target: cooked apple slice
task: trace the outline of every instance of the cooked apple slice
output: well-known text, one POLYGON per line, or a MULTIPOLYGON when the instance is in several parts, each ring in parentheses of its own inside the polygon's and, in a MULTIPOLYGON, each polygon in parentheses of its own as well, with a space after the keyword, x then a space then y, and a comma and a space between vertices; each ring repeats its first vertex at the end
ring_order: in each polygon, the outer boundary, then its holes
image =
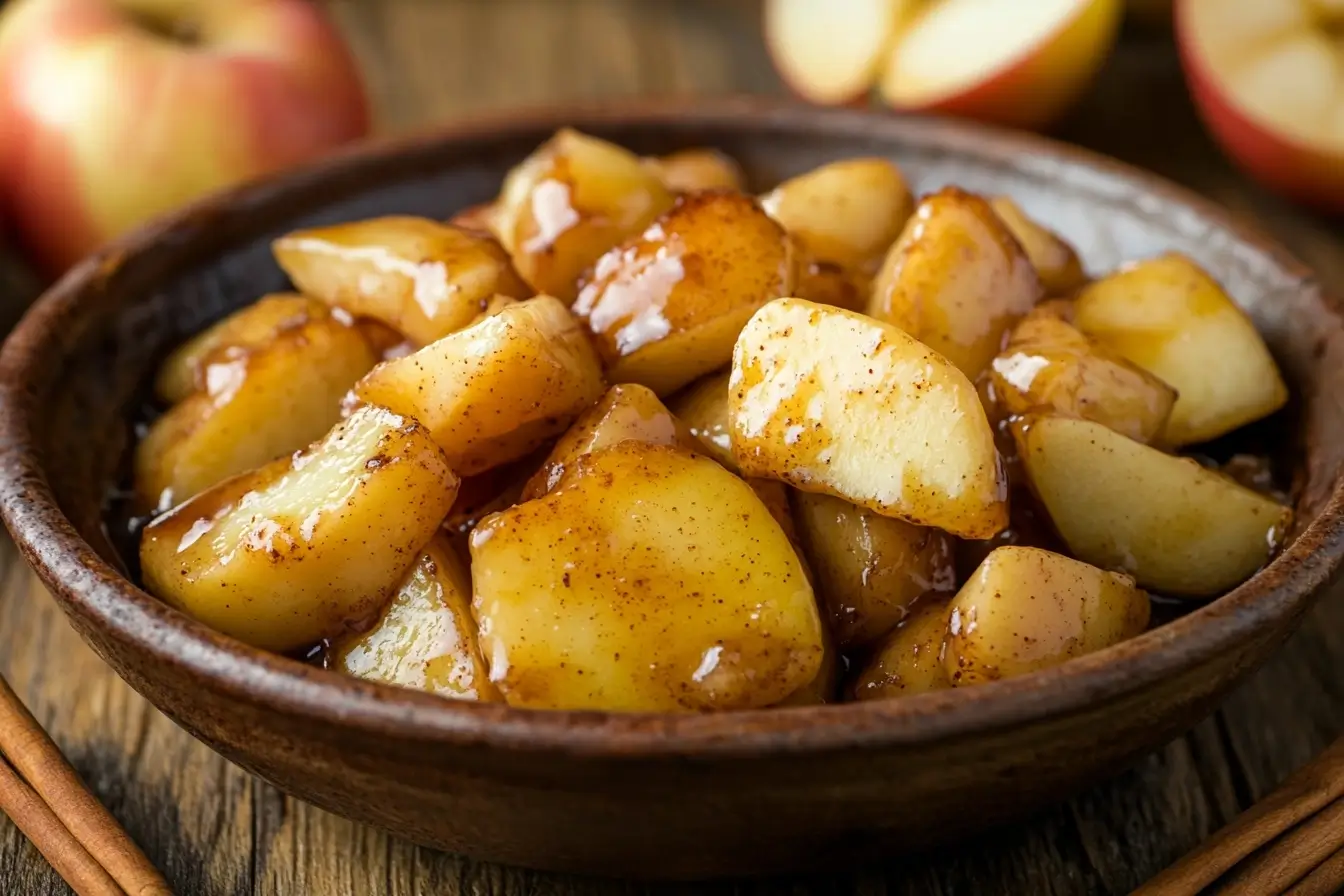
POLYGON ((885 635, 907 616, 916 600, 933 591, 952 593, 956 583, 951 539, 941 531, 882 516, 837 497, 816 493, 794 492, 793 504, 803 546, 813 573, 821 605, 829 617, 830 628, 842 649, 870 644, 885 635))
POLYGON ((775 66, 784 82, 801 97, 815 103, 837 105, 859 100, 867 93, 877 76, 877 66, 915 0, 831 0, 821 3, 811 0, 767 0, 764 11, 764 29, 766 45, 775 66))
POLYGON ((274 257, 300 291, 357 315, 377 319, 404 334, 417 345, 424 346, 469 324, 494 294, 522 297, 530 293, 514 271, 507 255, 495 240, 480 233, 422 218, 395 215, 293 232, 273 242, 274 257))
POLYGON ((378 361, 369 345, 357 330, 324 313, 316 313, 304 324, 276 331, 271 341, 252 348, 226 345, 196 362, 205 385, 157 419, 135 449, 134 476, 138 505, 145 510, 166 509, 217 483, 298 450, 324 435, 340 419, 342 395, 378 361))
POLYGON ((789 294, 794 284, 795 262, 792 242, 782 228, 751 198, 740 193, 710 192, 679 197, 674 208, 639 235, 600 258, 572 309, 588 324, 614 383, 641 383, 660 395, 668 395, 702 375, 728 365, 735 338, 754 311, 770 299, 789 294))
POLYGON ((1001 347, 1004 333, 1042 297, 1042 290, 1033 267, 1018 242, 984 199, 950 186, 922 200, 898 241, 891 247, 876 278, 868 308, 870 316, 894 324, 948 359, 972 380, 980 376, 1001 347))
POLYGON ((1248 316, 1229 298, 1220 285, 1186 256, 1171 254, 1133 264, 1086 287, 1075 301, 1077 328, 1172 386, 1179 394, 1163 436, 1167 443, 1178 446, 1210 440, 1275 411, 1287 402, 1288 390, 1266 346, 1248 316))
POLYGON ((1339 36, 1344 25, 1344 8, 1332 0, 1187 0, 1176 9, 1177 40, 1192 96, 1212 134, 1236 162, 1267 186, 1295 200, 1329 211, 1344 210, 1344 70, 1341 66, 1339 36))
POLYGON ((494 202, 485 202, 463 208, 449 218, 447 224, 486 235, 494 235, 496 230, 496 207, 494 202))
POLYGON ((232 348, 243 351, 259 348, 273 341, 280 332, 303 326, 311 320, 329 317, 329 308, 316 300, 293 294, 275 294, 266 296, 230 315, 179 346, 162 363, 157 373, 154 386, 157 397, 169 404, 176 404, 205 386, 204 369, 206 360, 221 349, 232 348))
POLYGON ((720 151, 707 148, 690 148, 663 156, 644 158, 644 162, 659 178, 669 190, 675 193, 690 193, 713 189, 740 190, 745 189, 745 176, 737 162, 720 151))
POLYGON ((796 297, 853 311, 865 311, 872 290, 873 278, 867 274, 851 269, 847 269, 834 262, 822 261, 800 254, 795 289, 796 297))
POLYGON ((441 526, 451 536, 467 535, 483 517, 519 502, 525 485, 548 453, 540 449, 517 460, 491 468, 481 473, 463 478, 453 506, 441 526))
POLYGON ((420 420, 447 454, 451 467, 461 475, 472 475, 523 456, 559 432, 600 397, 605 388, 600 362, 575 318, 555 297, 540 296, 503 307, 497 314, 442 339, 409 356, 380 364, 355 386, 353 395, 366 404, 380 405, 420 420))
POLYGON ((924 5, 890 48, 878 86, 884 101, 898 109, 956 115, 1025 128, 1039 128, 1053 121, 1081 95, 1106 60, 1116 39, 1123 10, 1123 0, 942 0, 924 5))
POLYGON ((449 698, 494 702, 502 699, 488 677, 488 670, 479 651, 476 624, 471 613, 470 576, 465 564, 441 534, 429 542, 370 631, 341 638, 331 646, 332 668, 354 677, 430 692, 449 698))
POLYGON ((910 614, 876 646, 851 687, 854 699, 861 701, 893 698, 949 688, 952 683, 944 668, 944 656, 950 610, 948 595, 931 594, 915 604, 910 614))
POLYGON ((651 444, 678 445, 690 451, 701 451, 702 447, 697 439, 663 404, 652 391, 635 383, 613 386, 596 404, 581 415, 559 440, 535 474, 528 480, 520 496, 523 501, 536 499, 555 488, 567 470, 579 458, 605 447, 629 440, 651 444))
POLYGON ((1291 519, 1291 510, 1190 459, 1171 456, 1131 440, 1096 422, 1064 417, 1026 417, 1015 429, 1025 470, 1050 519, 1074 556, 1097 567, 1128 572, 1144 587, 1175 596, 1203 597, 1219 594, 1242 582, 1267 562, 1281 542, 1291 519))
MULTIPOLYGON (((783 707, 792 706, 810 706, 827 704, 837 701, 841 672, 843 663, 839 651, 829 630, 823 621, 821 628, 821 637, 823 652, 819 670, 812 680, 775 705, 783 707)), ((779 483, 770 481, 771 485, 788 488, 779 483)))
POLYGON ((507 174, 494 214, 497 235, 510 254, 519 273, 537 293, 554 295, 569 303, 577 297, 579 277, 601 256, 620 242, 643 231, 659 215, 672 206, 673 196, 658 176, 635 155, 611 143, 564 128, 507 174))
POLYGON ((224 482, 153 521, 143 532, 140 553, 144 582, 150 592, 219 631, 259 648, 285 653, 366 626, 387 602, 453 503, 458 479, 421 425, 380 408, 366 407, 356 412, 308 450, 224 482))
POLYGON ((1108 572, 1050 551, 1024 547, 999 547, 990 554, 951 601, 943 666, 954 686, 975 685, 1044 669, 1132 638, 1147 629, 1151 611, 1149 598, 1127 574, 1108 572))
POLYGON ((763 307, 744 328, 735 348, 729 394, 732 450, 743 475, 779 479, 805 491, 829 493, 885 515, 940 528, 966 538, 988 538, 1007 525, 1006 480, 989 423, 975 388, 955 366, 898 328, 855 313, 785 297, 763 307))
POLYGON ((484 519, 471 538, 474 609, 491 678, 511 705, 540 708, 686 712, 757 707, 777 703, 815 679, 823 659, 822 626, 811 589, 794 549, 772 516, 746 483, 710 460, 673 447, 627 442, 581 457, 552 492, 484 519))
POLYGON ((845 268, 874 273, 886 252, 900 234, 914 210, 914 202, 905 179, 895 164, 885 158, 853 158, 827 164, 786 181, 761 198, 761 206, 792 235, 811 258, 837 263, 845 268))
POLYGON ((731 449, 731 427, 728 410, 728 392, 731 369, 702 378, 675 396, 668 405, 676 416, 700 442, 703 450, 728 469, 737 472, 738 468, 731 449))
POLYGON ((1139 442, 1150 443, 1164 431, 1178 395, 1160 379, 1087 337, 1048 310, 1038 308, 1021 321, 1011 334, 1006 349, 991 362, 989 380, 993 397, 1007 415, 1050 410, 1099 422, 1139 442))
POLYGON ((1073 247, 1057 234, 1031 219, 1009 196, 999 196, 991 199, 991 206, 1025 251, 1035 270, 1046 294, 1052 296, 1065 296, 1087 283, 1087 276, 1073 247))

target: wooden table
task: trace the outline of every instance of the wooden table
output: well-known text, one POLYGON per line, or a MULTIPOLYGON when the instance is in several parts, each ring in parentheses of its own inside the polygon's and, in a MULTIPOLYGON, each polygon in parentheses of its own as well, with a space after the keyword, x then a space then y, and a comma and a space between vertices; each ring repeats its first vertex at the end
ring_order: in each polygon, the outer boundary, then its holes
MULTIPOLYGON (((1208 836, 1344 730, 1344 596, 1325 600, 1288 646, 1205 722, 1129 772, 1019 826, 933 854, 823 877, 698 888, 633 887, 501 868, 429 851, 303 805, 238 771, 174 726, 121 682, 83 645, 3 541, 0 568, 8 578, 0 602, 0 667, 91 784, 182 894, 343 894, 723 892, 1058 894, 1124 893, 1208 836)), ((335 0, 331 6, 359 52, 384 130, 399 131, 486 108, 635 93, 780 90, 759 42, 757 3, 722 0, 335 0)), ((1061 136, 1151 168, 1202 191, 1274 232, 1338 290, 1344 292, 1344 250, 1329 222, 1303 215, 1248 184, 1225 163, 1194 120, 1168 38, 1129 34, 1083 109, 1060 129, 1061 136)), ((30 845, 0 819, 0 893, 40 896, 69 892, 30 845)))

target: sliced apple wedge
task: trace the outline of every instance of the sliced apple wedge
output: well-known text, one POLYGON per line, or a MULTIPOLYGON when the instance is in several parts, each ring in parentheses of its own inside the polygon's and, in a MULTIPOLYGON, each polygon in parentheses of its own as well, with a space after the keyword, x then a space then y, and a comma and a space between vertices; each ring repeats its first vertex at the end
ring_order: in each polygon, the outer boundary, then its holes
POLYGON ((1122 0, 937 0, 923 8, 892 45, 878 86, 884 100, 895 108, 951 114, 1026 128, 1040 127, 1053 121, 1082 93, 1106 59, 1116 39, 1123 8, 1122 0))
POLYGON ((780 479, 802 490, 835 495, 880 514, 936 527, 966 538, 989 538, 1007 525, 1006 477, 986 414, 974 386, 954 365, 897 327, 854 313, 793 298, 782 298, 765 305, 747 324, 736 343, 729 392, 732 451, 744 476, 780 479))
POLYGON ((1291 519, 1290 509, 1193 460, 1170 455, 1131 440, 1096 422, 1073 418, 1027 416, 1013 428, 1030 483, 1073 556, 1099 567, 1129 573, 1144 587, 1172 595, 1198 597, 1214 596, 1238 584, 1266 563, 1281 540, 1291 519))
POLYGON ((421 421, 448 455, 451 466, 461 475, 473 475, 523 456, 559 432, 600 397, 605 388, 600 362, 574 316, 553 296, 541 296, 504 306, 498 313, 407 356, 378 365, 354 387, 353 396, 366 404, 386 407, 421 421))
POLYGON ((260 648, 285 653, 366 625, 383 607, 453 504, 459 481, 421 424, 377 407, 362 408, 306 451, 222 483, 153 521, 143 532, 140 555, 147 590, 219 631, 260 648))
POLYGON ((819 104, 840 105, 861 99, 875 82, 878 66, 901 23, 915 4, 913 0, 767 0, 764 12, 764 30, 766 45, 778 72, 786 84, 802 98, 819 104))
POLYGON ((1178 396, 1162 436, 1164 442, 1177 446, 1210 440, 1275 411, 1286 403, 1289 393, 1273 359, 1251 320, 1206 272, 1184 255, 1168 254, 1128 266, 1087 286, 1078 296, 1074 306, 1078 329, 1176 389, 1178 396))
POLYGON ((1227 154, 1252 176, 1289 198, 1329 211, 1344 211, 1344 65, 1338 36, 1344 24, 1344 7, 1325 0, 1183 0, 1176 5, 1177 40, 1190 89, 1201 116, 1227 154))

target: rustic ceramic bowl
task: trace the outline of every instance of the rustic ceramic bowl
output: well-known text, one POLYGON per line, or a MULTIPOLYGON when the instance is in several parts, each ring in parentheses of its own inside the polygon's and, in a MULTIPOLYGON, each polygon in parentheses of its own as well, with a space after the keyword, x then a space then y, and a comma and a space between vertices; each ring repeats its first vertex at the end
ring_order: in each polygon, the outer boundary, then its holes
POLYGON ((5 520, 24 554, 84 638, 131 684, 180 725, 239 765, 308 802, 430 845, 506 863, 625 876, 686 878, 815 868, 927 845, 1028 811, 1105 776, 1191 726, 1283 640, 1335 576, 1343 553, 1344 335, 1339 314, 1308 273, 1283 250, 1187 192, 1116 163, 1036 138, 941 122, 737 101, 693 102, 555 111, 461 126, 440 134, 358 151, 217 197, 138 233, 76 269, 38 302, 5 346, 0 361, 0 499, 5 520), (827 160, 863 154, 891 156, 922 191, 947 183, 1009 195, 1072 239, 1093 271, 1168 249, 1184 250, 1213 271, 1256 320, 1294 389, 1296 406, 1271 426, 1301 485, 1296 539, 1265 571, 1217 601, 1127 643, 1041 673, 984 686, 885 702, 685 717, 530 711, 463 703, 351 680, 245 647, 165 607, 125 578, 103 526, 103 499, 130 446, 129 420, 157 361, 180 339, 286 281, 267 250, 269 240, 291 228, 393 212, 441 216, 492 196, 508 166, 565 123, 649 153, 699 144, 721 147, 740 159, 758 188, 827 160))

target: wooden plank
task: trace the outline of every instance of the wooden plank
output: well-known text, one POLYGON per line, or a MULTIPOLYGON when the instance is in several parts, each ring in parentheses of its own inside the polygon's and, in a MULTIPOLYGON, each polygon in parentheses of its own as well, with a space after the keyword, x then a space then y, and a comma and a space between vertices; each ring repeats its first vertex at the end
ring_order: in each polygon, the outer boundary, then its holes
MULTIPOLYGON (((650 886, 594 881, 493 866, 423 849, 294 801, 244 775, 185 734, 116 679, 70 630, 49 598, 30 589, 12 546, 0 538, 0 667, 93 786, 182 894, 543 894, 816 893, 895 894, 1124 893, 1188 850, 1317 751, 1344 726, 1344 599, 1336 594, 1317 609, 1286 648, 1226 701, 1217 714, 1134 769, 1022 825, 926 855, 833 875, 704 886, 650 886)), ((328 4, 351 40, 368 80, 382 129, 402 131, 497 107, 648 93, 780 91, 759 39, 757 3, 742 0, 334 0, 328 4)), ((1326 225, 1246 185, 1211 146, 1179 88, 1179 70, 1170 46, 1162 38, 1127 44, 1106 70, 1088 104, 1059 129, 1062 136, 1157 170, 1193 186, 1278 234, 1336 287, 1344 287, 1344 254, 1326 225)), ((0 892, 42 895, 69 892, 8 822, 0 821, 0 892)))

